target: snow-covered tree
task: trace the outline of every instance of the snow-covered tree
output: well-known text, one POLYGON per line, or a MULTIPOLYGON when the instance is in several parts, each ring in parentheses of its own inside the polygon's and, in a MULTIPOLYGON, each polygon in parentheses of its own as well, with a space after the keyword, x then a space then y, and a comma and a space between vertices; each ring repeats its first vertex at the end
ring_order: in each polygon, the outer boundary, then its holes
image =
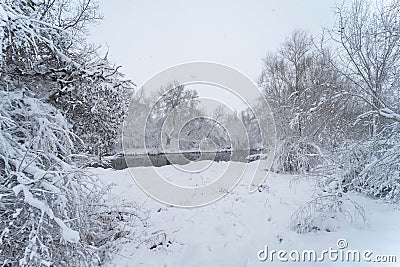
POLYGON ((115 231, 109 229, 109 223, 115 224, 110 213, 110 221, 101 221, 101 214, 111 212, 102 196, 105 193, 96 179, 73 163, 77 160, 85 160, 80 156, 73 153, 75 144, 79 143, 78 137, 71 132, 71 126, 57 109, 23 92, 8 91, 5 82, 0 82, 0 212, 1 216, 0 227, 0 262, 4 265, 36 266, 47 265, 90 265, 100 261, 103 243, 115 231))
POLYGON ((6 0, 0 2, 0 215, 0 264, 6 266, 49 266, 53 265, 70 266, 95 265, 101 262, 104 257, 105 242, 111 241, 118 228, 115 215, 103 197, 106 192, 94 178, 81 168, 86 159, 78 154, 82 150, 83 140, 93 142, 88 145, 95 145, 101 140, 111 140, 121 119, 123 110, 114 109, 124 107, 125 90, 132 87, 121 78, 121 73, 104 59, 99 58, 91 47, 84 42, 87 26, 99 19, 96 2, 88 0, 76 1, 6 0), (86 135, 97 135, 95 142, 86 135), (102 102, 105 97, 111 98, 109 102, 102 102), (118 100, 122 104, 112 107, 118 100), (102 129, 103 125, 109 125, 109 129, 102 129))
POLYGON ((273 112, 277 132, 278 146, 274 168, 277 171, 299 172, 308 171, 320 163, 320 147, 322 143, 325 148, 331 149, 339 139, 347 138, 345 112, 348 106, 339 101, 326 103, 326 99, 331 99, 339 90, 344 81, 331 65, 331 55, 330 50, 324 47, 319 50, 314 44, 310 35, 303 31, 297 30, 287 37, 287 38, 278 52, 268 54, 264 61, 263 69, 259 81, 259 86, 264 90, 265 96, 270 104, 273 112))
POLYGON ((348 100, 358 104, 362 109, 357 111, 357 116, 351 118, 350 123, 364 127, 366 133, 360 142, 352 145, 340 154, 338 163, 344 172, 341 178, 346 189, 353 189, 364 192, 371 196, 382 198, 397 202, 400 198, 400 186, 398 178, 400 171, 400 154, 399 150, 400 130, 400 107, 399 103, 400 91, 400 30, 399 26, 400 16, 400 2, 396 0, 387 2, 361 1, 355 0, 337 9, 337 25, 330 33, 333 40, 339 48, 334 66, 349 82, 349 86, 341 91, 340 95, 348 100))
POLYGON ((63 0, 49 1, 1 1, 0 6, 1 33, 0 38, 2 53, 0 69, 3 79, 11 79, 18 82, 23 90, 30 91, 37 97, 61 109, 73 126, 75 131, 85 143, 88 152, 100 154, 107 153, 116 139, 133 87, 132 83, 124 79, 118 68, 110 64, 107 59, 99 57, 94 46, 86 43, 85 38, 88 26, 98 21, 101 17, 97 11, 98 6, 95 1, 87 0, 67 1, 63 0))
POLYGON ((241 118, 240 118, 246 130, 249 142, 249 145, 250 149, 260 149, 264 148, 264 145, 259 118, 256 117, 252 109, 247 109, 239 113, 241 118))
POLYGON ((216 120, 218 118, 211 118, 204 116, 200 116, 188 121, 181 129, 179 133, 179 146, 180 150, 185 150, 202 149, 219 151, 224 150, 230 148, 230 141, 229 134, 222 124, 216 120), (206 142, 207 140, 214 144, 210 147, 202 147, 202 142, 206 142))
POLYGON ((229 112, 223 117, 222 124, 225 128, 229 135, 230 139, 230 149, 235 150, 249 150, 250 148, 250 140, 249 140, 247 131, 243 122, 241 118, 240 112, 236 111, 232 112, 229 112))
POLYGON ((146 120, 152 120, 148 116, 151 110, 151 103, 152 99, 148 97, 145 97, 143 89, 132 97, 129 107, 129 111, 126 117, 124 127, 123 139, 125 153, 133 153, 139 149, 144 149, 144 138, 145 134, 146 120))
POLYGON ((198 102, 198 94, 196 90, 186 88, 175 81, 160 89, 156 94, 152 96, 153 104, 147 118, 145 135, 146 145, 147 148, 156 148, 160 149, 164 146, 164 148, 170 148, 171 142, 173 140, 178 140, 179 131, 185 123, 194 117, 201 115, 201 111, 197 108, 198 102))
MULTIPOLYGON (((400 2, 396 0, 390 1, 363 1, 356 0, 346 2, 337 8, 337 19, 335 27, 329 31, 331 39, 337 49, 328 62, 345 83, 335 83, 337 90, 313 110, 317 112, 323 106, 329 107, 342 118, 342 130, 347 136, 335 139, 335 146, 330 149, 330 160, 317 173, 319 189, 315 199, 300 209, 294 216, 293 228, 300 232, 312 231, 315 227, 319 229, 329 220, 343 216, 353 219, 359 217, 363 218, 362 209, 347 196, 347 192, 352 190, 363 193, 375 198, 379 198, 398 203, 400 199, 400 182, 398 178, 400 173, 400 109, 399 105, 400 57, 400 33, 399 29, 400 13, 400 2), (348 206, 354 212, 348 212, 348 206), (348 108, 342 110, 343 105, 348 108)), ((340 131, 331 128, 330 133, 334 134, 340 131)))

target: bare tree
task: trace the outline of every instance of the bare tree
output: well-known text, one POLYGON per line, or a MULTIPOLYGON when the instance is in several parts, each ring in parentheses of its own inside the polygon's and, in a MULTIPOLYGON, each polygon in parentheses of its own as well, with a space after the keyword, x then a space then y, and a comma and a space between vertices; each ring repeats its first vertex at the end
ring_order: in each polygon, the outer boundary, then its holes
POLYGON ((195 90, 186 88, 178 83, 177 81, 174 81, 164 87, 160 88, 160 90, 151 97, 155 103, 151 108, 146 123, 146 129, 145 134, 146 146, 149 148, 160 148, 165 139, 165 144, 168 148, 171 144, 171 141, 178 138, 179 130, 183 125, 187 121, 194 116, 201 114, 201 111, 197 108, 198 102, 198 94, 195 90))
POLYGON ((334 57, 329 58, 329 63, 342 77, 346 84, 336 84, 341 88, 323 102, 330 104, 336 104, 338 99, 342 99, 341 103, 350 103, 351 112, 346 114, 338 110, 334 111, 349 115, 343 118, 346 124, 358 126, 351 129, 360 131, 359 135, 355 138, 349 134, 347 140, 340 140, 339 147, 333 154, 330 164, 320 169, 318 175, 318 185, 319 189, 318 196, 312 201, 299 209, 294 215, 293 228, 300 232, 319 230, 329 226, 329 220, 343 215, 343 211, 353 216, 352 220, 359 218, 364 219, 363 209, 356 203, 349 199, 346 193, 351 190, 364 193, 374 198, 380 198, 393 203, 400 202, 400 186, 398 177, 400 173, 400 97, 400 0, 394 0, 388 1, 354 0, 345 2, 337 8, 337 22, 334 29, 329 31, 331 39, 337 49, 334 57), (348 212, 347 208, 352 206, 353 212, 348 212), (346 201, 350 205, 343 205, 346 201))
POLYGON ((356 0, 347 5, 343 5, 337 8, 337 28, 330 32, 333 39, 341 49, 337 56, 337 68, 353 85, 351 89, 346 92, 349 96, 357 97, 364 103, 366 112, 360 118, 370 118, 370 136, 376 136, 379 131, 379 117, 386 119, 391 119, 399 121, 400 117, 398 113, 399 109, 399 81, 400 75, 399 71, 400 63, 400 29, 399 25, 400 17, 400 1, 395 0, 388 3, 384 1, 366 1, 356 0))
POLYGON ((321 144, 328 146, 333 146, 332 133, 328 133, 330 129, 339 128, 337 117, 341 112, 332 114, 332 107, 324 106, 325 101, 337 92, 340 78, 330 64, 330 54, 328 48, 320 51, 316 48, 310 35, 303 31, 297 30, 292 33, 285 41, 282 46, 277 52, 268 54, 264 61, 263 69, 259 80, 259 84, 272 108, 279 142, 277 156, 278 162, 276 170, 295 172, 302 168, 307 172, 310 168, 309 160, 313 161, 308 155, 319 155, 317 147, 321 144))
POLYGON ((341 164, 345 166, 343 175, 347 189, 355 189, 376 197, 386 198, 392 201, 398 201, 400 197, 398 191, 400 187, 397 179, 400 163, 399 145, 400 127, 400 88, 400 1, 396 0, 388 1, 364 1, 354 0, 337 8, 337 28, 330 31, 332 38, 340 48, 333 66, 349 81, 348 86, 340 93, 351 101, 362 106, 362 111, 354 118, 352 123, 357 124, 363 123, 369 126, 369 134, 358 144, 352 146, 350 153, 343 153, 342 158, 347 159, 341 164))

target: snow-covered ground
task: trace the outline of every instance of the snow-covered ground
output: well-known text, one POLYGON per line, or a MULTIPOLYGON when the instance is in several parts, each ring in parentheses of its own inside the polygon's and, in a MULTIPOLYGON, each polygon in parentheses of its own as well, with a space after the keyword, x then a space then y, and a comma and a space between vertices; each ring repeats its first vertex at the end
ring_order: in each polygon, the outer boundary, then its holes
MULTIPOLYGON (((168 206, 155 201, 139 189, 127 169, 118 171, 110 169, 92 168, 93 172, 99 175, 100 179, 106 184, 115 183, 112 192, 123 199, 136 202, 139 207, 148 213, 147 227, 138 227, 136 235, 131 241, 123 244, 120 252, 114 256, 110 266, 246 266, 400 266, 400 222, 400 211, 385 203, 354 194, 349 195, 367 209, 367 224, 340 222, 338 231, 332 232, 323 231, 305 234, 299 234, 289 229, 290 218, 294 210, 310 199, 313 192, 314 184, 312 180, 302 179, 293 184, 293 176, 272 173, 268 177, 263 190, 252 194, 248 194, 248 183, 251 177, 244 177, 236 188, 224 198, 210 205, 200 208, 185 209, 168 206), (287 254, 288 262, 280 262, 275 254, 274 260, 259 261, 257 253, 268 245, 268 250, 297 250, 301 253, 305 250, 315 250, 318 256, 323 250, 338 249, 337 244, 338 239, 345 239, 348 244, 347 250, 372 250, 371 260, 378 255, 397 255, 397 263, 356 263, 332 262, 326 254, 324 262, 292 262, 287 254)), ((190 186, 209 182, 202 172, 193 172, 184 176, 180 175, 178 180, 173 179, 178 170, 173 166, 165 166, 158 169, 166 178, 179 184, 186 180, 190 186)), ((228 162, 195 162, 185 166, 195 168, 210 164, 208 171, 217 172, 226 169, 228 162)), ((140 167, 135 170, 145 175, 150 172, 150 167, 140 167)), ((247 164, 251 168, 256 162, 247 164)))

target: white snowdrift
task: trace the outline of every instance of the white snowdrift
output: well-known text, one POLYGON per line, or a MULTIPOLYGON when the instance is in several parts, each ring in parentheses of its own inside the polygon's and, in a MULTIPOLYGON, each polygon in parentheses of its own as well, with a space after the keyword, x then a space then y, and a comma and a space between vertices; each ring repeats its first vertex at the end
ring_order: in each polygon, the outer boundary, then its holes
MULTIPOLYGON (((310 200, 314 186, 313 180, 300 180, 293 184, 293 176, 270 174, 262 190, 253 194, 248 193, 248 182, 251 177, 244 177, 238 186, 223 199, 205 207, 192 209, 184 209, 167 206, 154 200, 141 191, 130 176, 128 170, 116 171, 98 168, 92 170, 107 184, 114 183, 113 193, 129 200, 141 203, 143 208, 149 210, 149 222, 141 241, 134 241, 123 244, 121 252, 114 256, 111 266, 262 266, 365 266, 365 263, 332 262, 327 259, 323 263, 307 262, 263 262, 257 258, 257 253, 267 245, 270 250, 314 250, 321 251, 330 247, 337 249, 336 241, 342 238, 348 242, 348 249, 371 250, 376 255, 397 255, 397 261, 400 262, 400 223, 400 212, 384 203, 357 195, 350 196, 366 208, 369 222, 365 225, 338 221, 339 230, 335 232, 318 232, 300 235, 288 229, 290 216, 300 205, 310 200)), ((177 177, 177 169, 173 166, 164 166, 158 170, 173 182, 186 180, 187 185, 199 184, 197 181, 212 180, 212 177, 202 177, 202 172, 195 172, 177 177)), ((209 171, 218 173, 226 167, 227 162, 209 162, 209 171)), ((195 169, 208 163, 203 162, 190 163, 188 168, 195 169)), ((140 168, 144 176, 149 171, 149 167, 140 168)), ((396 263, 381 264, 378 266, 397 266, 396 263)), ((255 161, 248 164, 251 169, 255 161)))

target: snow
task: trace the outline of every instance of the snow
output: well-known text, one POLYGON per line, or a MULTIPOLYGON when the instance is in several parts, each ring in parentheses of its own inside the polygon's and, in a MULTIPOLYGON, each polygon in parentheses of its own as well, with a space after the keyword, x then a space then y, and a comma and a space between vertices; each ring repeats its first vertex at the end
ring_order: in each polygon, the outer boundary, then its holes
MULTIPOLYGON (((54 219, 61 229, 61 231, 62 239, 68 242, 73 243, 78 243, 80 239, 79 233, 78 232, 71 229, 59 218, 55 217, 53 212, 47 204, 33 197, 33 194, 30 192, 28 187, 22 184, 18 184, 20 185, 15 186, 12 188, 16 196, 22 191, 24 195, 24 201, 33 207, 39 209, 43 212, 41 213, 46 213, 50 219, 54 219)), ((18 214, 15 215, 18 216, 18 214)))
POLYGON ((245 159, 249 161, 253 161, 261 159, 265 159, 268 158, 268 154, 260 153, 259 154, 255 154, 247 156, 245 159))
MULTIPOLYGON (((140 238, 122 245, 121 251, 114 256, 108 266, 265 266, 272 263, 259 261, 256 254, 267 245, 271 249, 301 250, 310 249, 321 251, 330 247, 337 248, 336 241, 344 238, 348 243, 349 249, 370 250, 379 255, 396 255, 399 261, 400 241, 400 224, 393 223, 400 220, 400 211, 382 202, 354 194, 349 195, 360 204, 367 208, 367 224, 338 222, 338 232, 318 232, 306 234, 299 234, 289 229, 290 216, 302 204, 310 200, 315 183, 312 179, 297 179, 293 183, 293 176, 272 173, 268 177, 262 191, 252 194, 248 194, 248 183, 251 177, 244 177, 235 189, 222 199, 210 205, 201 208, 185 209, 168 206, 155 201, 140 190, 131 177, 127 169, 117 171, 110 169, 92 168, 91 171, 97 174, 105 184, 115 183, 112 192, 122 198, 139 203, 141 207, 149 212, 148 224, 140 238)), ((214 162, 209 169, 217 171, 227 167, 227 162, 214 162)), ((176 169, 173 165, 159 168, 163 174, 176 174, 176 169)), ((286 262, 281 264, 285 266, 313 266, 308 262, 297 263, 286 262)), ((201 172, 188 174, 185 178, 199 180, 201 172)), ((324 266, 343 266, 325 259, 324 266)), ((197 168, 200 161, 188 164, 193 168, 197 168)), ((144 174, 152 167, 140 167, 144 174)), ((378 266, 393 266, 397 264, 381 264, 378 266)), ((351 263, 339 263, 347 266, 355 266, 351 263)), ((273 266, 280 266, 279 262, 274 261, 273 266)))
POLYGON ((15 212, 15 213, 12 214, 13 219, 14 218, 17 218, 21 212, 22 210, 22 208, 17 208, 15 212))
POLYGON ((2 64, 3 58, 3 52, 2 54, 3 48, 4 30, 3 28, 6 27, 6 23, 8 18, 7 19, 7 14, 1 5, 0 6, 0 64, 2 64))
POLYGON ((58 218, 54 218, 54 219, 60 227, 61 229, 62 239, 68 242, 73 243, 78 243, 80 239, 79 232, 75 231, 68 227, 66 225, 62 220, 58 218))

